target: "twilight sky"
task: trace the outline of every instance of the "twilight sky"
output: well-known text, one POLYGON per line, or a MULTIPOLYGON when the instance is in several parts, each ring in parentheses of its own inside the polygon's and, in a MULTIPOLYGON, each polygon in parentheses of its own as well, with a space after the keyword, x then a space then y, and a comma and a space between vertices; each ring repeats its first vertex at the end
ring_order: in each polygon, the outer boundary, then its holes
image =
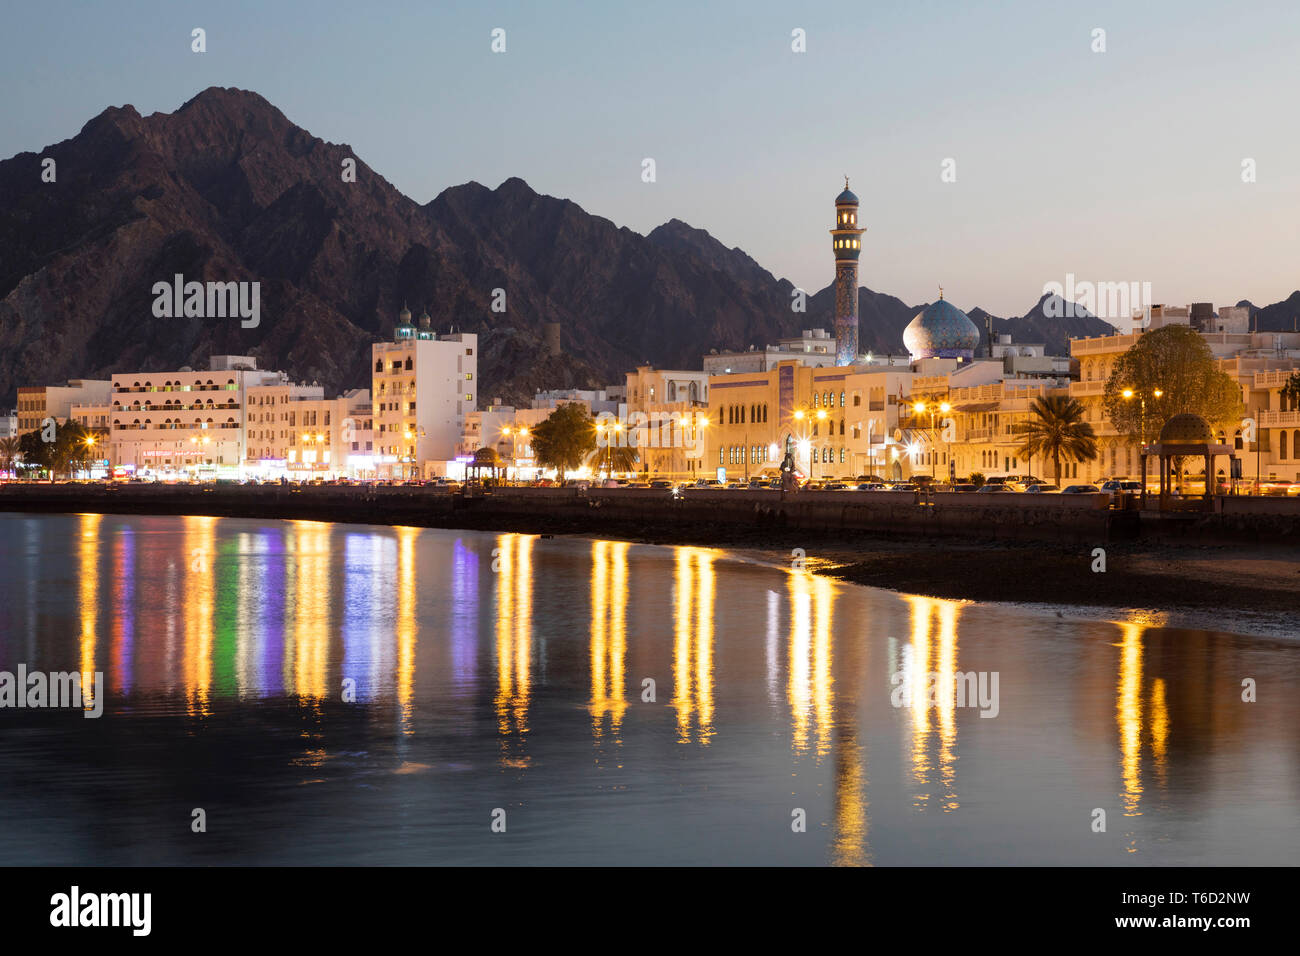
POLYGON ((96 5, 51 0, 9 7, 0 39, 0 159, 68 138, 110 104, 168 113, 208 85, 256 90, 314 135, 344 144, 418 203, 469 179, 494 187, 510 175, 642 233, 676 216, 745 251, 775 274, 815 291, 834 279, 828 231, 845 173, 863 202, 862 284, 914 303, 934 299, 938 283, 959 306, 1019 315, 1035 302, 1049 280, 1148 281, 1156 302, 1271 303, 1300 288, 1300 124, 1300 6, 1292 2, 924 2, 519 2, 131 2, 96 5), (189 50, 194 26, 207 30, 207 53, 189 50), (490 33, 506 30, 506 53, 492 54, 490 33), (806 53, 791 52, 791 31, 806 30, 806 53), (1242 162, 1255 160, 1257 182, 1242 183, 1242 162), (641 181, 645 157, 656 162, 657 182, 641 181), (1104 28, 1106 52, 1093 53, 1093 29, 1104 28), (941 182, 942 163, 955 160, 956 182, 941 182))

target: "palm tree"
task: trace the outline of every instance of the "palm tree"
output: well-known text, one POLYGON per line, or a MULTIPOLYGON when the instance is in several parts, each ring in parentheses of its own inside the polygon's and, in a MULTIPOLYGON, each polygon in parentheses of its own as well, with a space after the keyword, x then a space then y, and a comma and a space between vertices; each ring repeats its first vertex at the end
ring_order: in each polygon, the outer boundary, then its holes
POLYGON ((1012 432, 1023 437, 1016 456, 1028 459, 1034 456, 1051 457, 1054 463, 1056 482, 1060 482, 1062 455, 1068 460, 1083 461, 1092 460, 1097 457, 1096 435, 1091 425, 1084 420, 1084 406, 1077 400, 1064 396, 1041 396, 1034 399, 1030 409, 1033 417, 1029 421, 1013 425, 1012 432))
POLYGON ((18 436, 0 438, 0 471, 13 471, 19 451, 19 440, 18 436))
POLYGON ((588 458, 593 471, 598 474, 602 469, 609 476, 616 472, 624 473, 633 471, 639 460, 638 448, 621 444, 612 444, 605 448, 597 448, 588 458))

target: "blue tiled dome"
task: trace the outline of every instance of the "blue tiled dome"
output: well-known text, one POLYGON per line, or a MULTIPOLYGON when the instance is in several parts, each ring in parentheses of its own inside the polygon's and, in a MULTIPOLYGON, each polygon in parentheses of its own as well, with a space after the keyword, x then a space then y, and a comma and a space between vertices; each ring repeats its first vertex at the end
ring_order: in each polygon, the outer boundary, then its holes
POLYGON ((964 312, 941 298, 928 306, 918 314, 904 330, 903 337, 904 342, 914 360, 925 358, 972 358, 979 343, 979 332, 974 324, 964 312))
POLYGON ((842 193, 837 196, 835 201, 836 205, 849 204, 858 204, 859 200, 857 196, 846 187, 842 193))

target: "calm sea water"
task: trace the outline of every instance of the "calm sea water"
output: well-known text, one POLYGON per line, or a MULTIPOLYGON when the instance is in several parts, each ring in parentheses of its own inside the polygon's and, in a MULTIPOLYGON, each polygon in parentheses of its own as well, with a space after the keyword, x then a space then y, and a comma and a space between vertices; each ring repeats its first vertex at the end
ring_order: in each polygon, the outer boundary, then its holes
POLYGON ((0 862, 50 864, 246 863, 485 864, 1294 864, 1300 854, 1300 642, 1166 628, 1155 619, 1095 623, 1009 606, 984 606, 882 592, 735 560, 723 551, 505 534, 198 517, 0 516, 0 670, 102 671, 104 715, 88 720, 77 710, 0 709, 0 862), (997 675, 997 706, 956 706, 953 672, 997 675), (1244 678, 1258 683, 1258 702, 1241 701, 1244 678), (1106 812, 1106 832, 1092 832, 1097 807, 1106 812), (207 832, 193 832, 194 810, 202 808, 207 832))

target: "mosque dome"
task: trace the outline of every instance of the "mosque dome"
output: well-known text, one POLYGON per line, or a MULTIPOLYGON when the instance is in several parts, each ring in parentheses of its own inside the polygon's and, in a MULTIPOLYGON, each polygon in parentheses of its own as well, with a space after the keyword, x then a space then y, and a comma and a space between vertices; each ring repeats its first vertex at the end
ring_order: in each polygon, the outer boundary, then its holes
POLYGON ((858 205, 859 201, 858 197, 852 192, 847 187, 837 196, 835 201, 836 205, 851 204, 858 205))
POLYGON ((407 326, 411 325, 412 314, 409 309, 405 305, 399 314, 399 325, 407 326))
POLYGON ((979 343, 979 332, 975 325, 965 313, 942 298, 921 311, 903 331, 903 340, 914 361, 924 358, 972 358, 979 343))
POLYGON ((1187 444, 1208 444, 1214 441, 1212 429, 1207 420, 1198 415, 1190 413, 1180 413, 1169 419, 1161 430, 1159 438, 1160 443, 1187 444))

